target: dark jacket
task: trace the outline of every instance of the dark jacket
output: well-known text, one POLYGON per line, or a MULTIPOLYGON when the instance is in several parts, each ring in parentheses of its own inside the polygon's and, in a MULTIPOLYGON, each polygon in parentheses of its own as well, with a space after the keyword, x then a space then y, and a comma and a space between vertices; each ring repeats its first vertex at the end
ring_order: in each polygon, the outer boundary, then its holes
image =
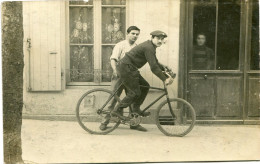
POLYGON ((120 61, 126 64, 131 64, 137 68, 139 68, 138 69, 142 67, 148 62, 148 63, 150 66, 152 72, 163 81, 165 81, 167 77, 162 73, 162 65, 160 65, 156 56, 156 46, 151 42, 153 41, 149 40, 138 45, 133 48, 128 52, 125 55, 120 61))

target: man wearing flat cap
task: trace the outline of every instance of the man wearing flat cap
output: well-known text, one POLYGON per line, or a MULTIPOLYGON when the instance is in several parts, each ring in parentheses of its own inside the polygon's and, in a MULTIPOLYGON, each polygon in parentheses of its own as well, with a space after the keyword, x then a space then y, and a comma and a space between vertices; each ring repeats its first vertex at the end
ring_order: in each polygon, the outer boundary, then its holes
MULTIPOLYGON (((149 89, 149 83, 143 78, 138 70, 143 67, 147 62, 150 67, 152 72, 159 78, 167 84, 171 84, 174 80, 170 77, 166 77, 162 71, 166 66, 158 62, 156 55, 156 48, 161 46, 163 44, 164 40, 167 36, 164 32, 158 30, 150 33, 152 37, 151 36, 151 40, 148 40, 136 46, 126 53, 124 57, 120 61, 117 66, 117 72, 123 84, 127 90, 127 94, 122 100, 112 111, 112 115, 123 118, 119 111, 124 108, 128 107, 132 104, 133 111, 143 116, 147 116, 151 113, 147 112, 142 113, 140 107, 145 99, 148 93, 149 89), (146 86, 148 87, 140 87, 140 85, 146 86)), ((143 128, 139 124, 137 128, 143 128)), ((144 128, 143 131, 147 131, 144 128)))

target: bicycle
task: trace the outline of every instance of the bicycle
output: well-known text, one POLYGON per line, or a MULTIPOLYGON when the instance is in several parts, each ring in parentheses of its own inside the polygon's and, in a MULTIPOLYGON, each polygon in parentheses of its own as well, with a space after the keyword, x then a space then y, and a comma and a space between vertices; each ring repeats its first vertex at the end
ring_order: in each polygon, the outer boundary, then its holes
MULTIPOLYGON (((119 104, 121 99, 116 95, 118 89, 113 92, 109 90, 101 88, 97 88, 89 91, 82 95, 77 104, 76 109, 76 114, 77 120, 81 127, 86 131, 92 134, 107 134, 111 132, 117 128, 121 123, 136 126, 140 124, 142 120, 142 116, 132 111, 131 106, 129 109, 129 113, 124 113, 124 119, 117 117, 113 117, 110 114, 112 110, 104 109, 114 97, 119 104), (99 129, 100 124, 103 118, 108 116, 111 116, 110 121, 106 130, 103 131, 99 129)), ((153 105, 165 96, 166 98, 158 107, 155 114, 156 125, 162 133, 168 136, 184 136, 190 132, 193 128, 195 124, 196 118, 196 114, 194 109, 190 103, 183 99, 179 98, 169 98, 168 90, 166 85, 164 82, 164 88, 150 87, 148 88, 158 90, 163 92, 163 94, 157 98, 141 111, 143 113, 149 109, 153 105)), ((168 73, 165 73, 169 76, 177 76, 168 73)), ((146 86, 140 86, 141 87, 148 87, 146 86)))

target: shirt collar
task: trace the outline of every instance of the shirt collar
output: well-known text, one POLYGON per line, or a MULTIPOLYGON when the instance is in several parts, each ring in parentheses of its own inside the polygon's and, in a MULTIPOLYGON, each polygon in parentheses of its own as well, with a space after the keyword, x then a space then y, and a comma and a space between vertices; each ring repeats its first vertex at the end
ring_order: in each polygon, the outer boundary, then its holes
POLYGON ((156 50, 157 46, 155 46, 152 42, 152 40, 149 40, 149 41, 153 46, 156 50))
POLYGON ((130 44, 128 40, 125 40, 125 43, 131 47, 134 46, 138 45, 136 43, 136 41, 134 44, 130 44))

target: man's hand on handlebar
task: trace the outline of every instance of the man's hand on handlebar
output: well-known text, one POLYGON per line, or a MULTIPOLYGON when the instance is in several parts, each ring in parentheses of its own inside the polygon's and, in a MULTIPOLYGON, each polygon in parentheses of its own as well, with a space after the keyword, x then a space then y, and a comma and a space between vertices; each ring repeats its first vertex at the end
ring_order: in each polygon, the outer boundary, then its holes
POLYGON ((173 78, 170 77, 166 79, 165 82, 166 85, 171 85, 173 82, 173 78))
POLYGON ((172 69, 170 67, 166 66, 165 65, 165 69, 168 71, 172 71, 172 69))
POLYGON ((174 79, 176 75, 176 74, 172 72, 172 69, 167 66, 164 66, 164 71, 163 71, 168 78, 165 80, 165 84, 167 85, 171 85, 172 84, 174 79))

